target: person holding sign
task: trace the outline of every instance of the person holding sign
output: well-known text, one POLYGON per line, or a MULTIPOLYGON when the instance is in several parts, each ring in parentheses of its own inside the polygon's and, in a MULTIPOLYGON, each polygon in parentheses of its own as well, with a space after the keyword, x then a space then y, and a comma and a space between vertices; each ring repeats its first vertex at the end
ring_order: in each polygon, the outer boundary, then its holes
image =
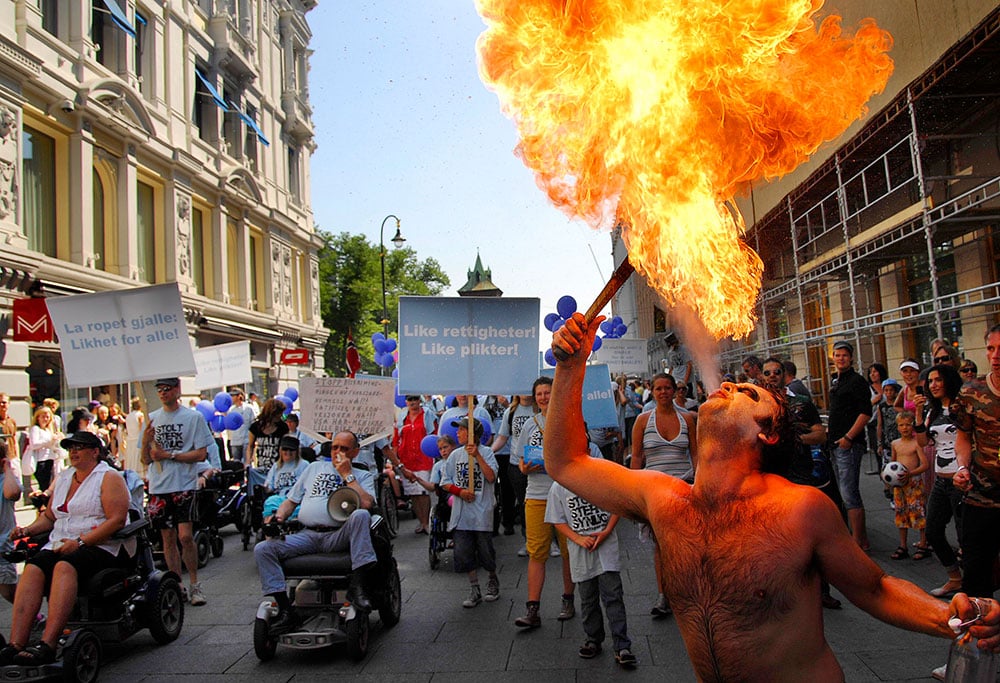
POLYGON ((627 469, 589 456, 583 426, 581 396, 587 357, 602 317, 589 324, 578 312, 556 332, 553 349, 568 360, 558 362, 546 440, 546 465, 555 480, 604 510, 634 519, 648 520, 658 539, 667 592, 696 674, 700 680, 844 680, 844 673, 824 636, 819 582, 825 577, 856 605, 885 622, 909 630, 945 638, 956 637, 948 621, 967 622, 979 616, 969 630, 981 649, 1000 649, 1000 606, 995 600, 979 599, 977 604, 960 592, 949 604, 936 600, 914 584, 886 574, 852 539, 831 499, 813 487, 796 485, 770 471, 789 457, 796 439, 784 396, 760 386, 724 382, 699 409, 697 468, 693 485, 659 472, 627 469))
POLYGON ((545 579, 546 562, 550 555, 550 545, 553 533, 557 533, 561 554, 563 589, 561 608, 558 620, 569 620, 575 615, 574 598, 574 585, 571 577, 568 551, 565 536, 555 531, 555 525, 545 522, 547 500, 553 479, 546 473, 543 454, 543 441, 553 379, 543 376, 533 382, 532 392, 537 411, 524 425, 517 446, 519 468, 528 479, 525 504, 525 521, 528 558, 528 590, 527 613, 515 620, 515 626, 532 629, 541 626, 539 611, 541 594, 545 579))
POLYGON ((499 582, 496 573, 496 556, 492 538, 493 515, 495 502, 494 493, 497 464, 491 448, 479 445, 485 429, 478 419, 473 420, 474 442, 469 440, 468 417, 450 424, 457 429, 457 441, 465 446, 452 450, 445 464, 441 488, 455 496, 448 529, 453 532, 455 572, 467 572, 471 587, 470 597, 463 602, 463 607, 473 608, 483 600, 493 602, 499 598, 499 582), (485 596, 479 590, 478 567, 485 569, 489 575, 485 596))
POLYGON ((423 407, 421 396, 409 394, 406 398, 406 412, 399 417, 395 431, 393 444, 397 457, 397 462, 402 464, 400 473, 404 478, 402 493, 409 497, 419 524, 414 533, 427 534, 429 525, 430 500, 426 490, 418 483, 418 478, 429 479, 433 461, 421 451, 421 443, 424 437, 437 432, 437 420, 432 412, 423 407))
POLYGON ((148 512, 153 529, 160 529, 165 560, 169 570, 181 577, 181 559, 188 572, 190 583, 190 604, 194 606, 205 605, 206 601, 201 585, 197 579, 197 551, 193 534, 193 522, 196 512, 195 503, 198 484, 198 464, 207 458, 209 445, 214 444, 214 438, 205 420, 199 412, 180 405, 180 380, 175 377, 156 380, 155 386, 163 408, 150 413, 144 433, 141 455, 142 460, 146 465, 149 491, 148 512), (181 545, 181 553, 177 549, 178 540, 181 545))

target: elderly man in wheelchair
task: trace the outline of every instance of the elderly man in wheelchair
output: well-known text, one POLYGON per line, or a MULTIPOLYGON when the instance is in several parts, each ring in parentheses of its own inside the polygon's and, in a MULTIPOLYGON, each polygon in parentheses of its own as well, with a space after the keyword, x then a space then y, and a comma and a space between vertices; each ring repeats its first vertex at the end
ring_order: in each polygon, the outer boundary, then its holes
POLYGON ((373 608, 365 592, 365 577, 375 570, 377 558, 372 541, 370 511, 375 505, 375 478, 370 472, 352 467, 352 461, 359 451, 358 439, 351 431, 337 433, 331 442, 324 443, 319 459, 311 464, 300 477, 271 520, 281 525, 299 504, 298 521, 305 527, 297 533, 269 538, 255 546, 254 552, 264 595, 274 599, 279 613, 269 620, 269 633, 271 637, 295 630, 299 623, 299 617, 290 602, 286 588, 284 562, 303 555, 349 551, 351 562, 351 575, 345 598, 356 608, 366 614, 373 608), (345 486, 357 493, 361 504, 341 523, 332 517, 327 507, 332 491, 345 486))

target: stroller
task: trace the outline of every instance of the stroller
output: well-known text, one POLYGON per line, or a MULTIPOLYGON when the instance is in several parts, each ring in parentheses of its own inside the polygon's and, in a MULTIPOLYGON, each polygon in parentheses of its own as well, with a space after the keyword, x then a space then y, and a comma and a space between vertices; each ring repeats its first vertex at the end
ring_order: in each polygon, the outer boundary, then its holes
POLYGON ((430 517, 428 539, 428 557, 430 568, 434 571, 440 564, 441 556, 448 548, 453 535, 447 528, 451 514, 451 507, 449 501, 450 494, 437 487, 437 501, 431 511, 430 517))

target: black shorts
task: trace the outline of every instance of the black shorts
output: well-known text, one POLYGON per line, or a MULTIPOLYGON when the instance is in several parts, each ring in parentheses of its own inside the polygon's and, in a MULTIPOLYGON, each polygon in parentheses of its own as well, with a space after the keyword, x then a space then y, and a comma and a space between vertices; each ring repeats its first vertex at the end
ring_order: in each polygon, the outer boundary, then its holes
POLYGON ((197 512, 195 490, 159 494, 150 494, 147 509, 152 528, 160 530, 167 529, 176 529, 181 523, 192 523, 197 521, 197 512))
POLYGON ((121 568, 126 569, 131 566, 132 560, 128 555, 124 546, 116 556, 101 548, 92 546, 85 546, 67 555, 59 554, 51 550, 43 550, 27 560, 25 564, 37 566, 45 574, 45 593, 48 595, 55 566, 59 562, 65 562, 73 566, 76 571, 78 586, 84 586, 86 582, 102 569, 113 568, 121 568))

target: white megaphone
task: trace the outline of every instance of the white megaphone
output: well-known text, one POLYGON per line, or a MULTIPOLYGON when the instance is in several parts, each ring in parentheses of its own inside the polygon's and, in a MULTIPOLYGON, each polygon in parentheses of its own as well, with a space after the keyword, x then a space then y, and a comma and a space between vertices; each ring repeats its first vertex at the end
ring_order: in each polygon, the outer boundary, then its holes
POLYGON ((348 486, 343 486, 334 490, 328 499, 327 510, 330 518, 339 523, 345 523, 352 513, 361 506, 361 502, 360 495, 348 486))

